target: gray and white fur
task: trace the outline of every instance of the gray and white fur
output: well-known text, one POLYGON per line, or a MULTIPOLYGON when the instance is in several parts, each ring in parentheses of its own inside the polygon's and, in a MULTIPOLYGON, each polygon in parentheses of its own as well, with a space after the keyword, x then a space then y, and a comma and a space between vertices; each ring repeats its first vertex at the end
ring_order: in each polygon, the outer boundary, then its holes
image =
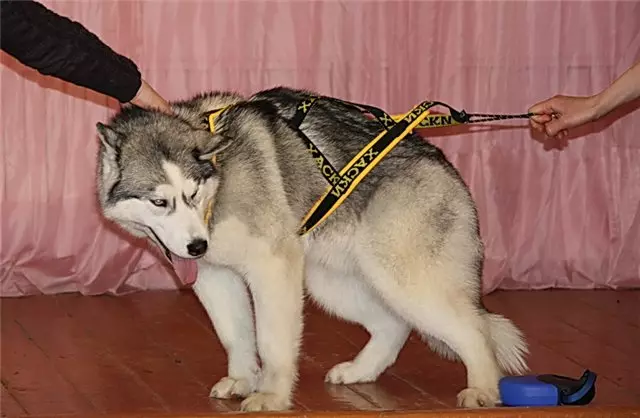
MULTIPOLYGON (((327 220, 309 234, 301 237, 296 233, 304 216, 328 186, 298 133, 287 124, 300 100, 311 92, 278 87, 246 98, 230 93, 208 93, 172 104, 177 116, 136 108, 125 108, 106 125, 98 123, 100 145, 97 182, 102 214, 135 236, 148 237, 167 253, 198 260, 199 270, 194 290, 208 315, 228 355, 228 373, 212 387, 211 396, 218 398, 243 397, 242 411, 290 409, 297 379, 299 349, 303 326, 303 302, 305 293, 331 314, 365 327, 371 339, 352 360, 337 365, 327 372, 326 381, 335 384, 370 383, 394 363, 412 328, 422 335, 434 351, 447 358, 464 362, 467 373, 466 387, 456 396, 459 407, 492 406, 499 402, 498 380, 503 375, 525 373, 528 347, 520 330, 506 317, 486 311, 481 301, 481 278, 484 254, 475 204, 462 178, 440 149, 414 134, 401 141, 327 220), (215 135, 208 132, 202 113, 235 103, 217 118, 215 135), (213 201, 211 220, 205 225, 204 214, 208 200, 213 201)), ((338 103, 319 101, 306 117, 300 129, 317 145, 338 170, 380 132, 381 126, 353 108, 338 103)))

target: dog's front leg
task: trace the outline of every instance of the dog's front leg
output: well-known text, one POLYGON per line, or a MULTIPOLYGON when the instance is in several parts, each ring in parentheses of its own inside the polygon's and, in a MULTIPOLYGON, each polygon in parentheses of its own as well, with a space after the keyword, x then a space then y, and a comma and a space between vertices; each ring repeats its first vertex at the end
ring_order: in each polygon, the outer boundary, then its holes
POLYGON ((259 376, 252 312, 248 292, 242 277, 231 270, 226 268, 213 266, 205 262, 200 262, 198 276, 193 288, 196 294, 212 322, 216 332, 228 356, 228 375, 213 386, 210 396, 217 398, 229 398, 234 396, 245 397, 256 390, 259 376))
POLYGON ((297 241, 292 240, 255 256, 247 270, 247 277, 254 301, 258 350, 262 361, 262 374, 257 393, 253 394, 243 401, 242 410, 249 411, 282 410, 291 407, 293 387, 297 379, 297 361, 303 322, 302 316, 303 298, 303 249, 297 241))

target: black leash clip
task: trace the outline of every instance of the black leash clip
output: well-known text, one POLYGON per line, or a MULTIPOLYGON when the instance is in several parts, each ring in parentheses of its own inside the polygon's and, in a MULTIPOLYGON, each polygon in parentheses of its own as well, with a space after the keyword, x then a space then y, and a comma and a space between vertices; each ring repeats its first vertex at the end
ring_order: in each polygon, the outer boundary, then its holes
POLYGON ((464 110, 459 111, 455 109, 449 105, 443 102, 435 101, 432 105, 442 106, 448 109, 451 117, 453 118, 453 120, 459 124, 465 124, 471 122, 471 116, 474 116, 469 114, 464 110))
POLYGON ((464 110, 460 111, 458 111, 452 108, 450 108, 450 113, 453 119, 457 122, 461 124, 469 123, 471 118, 470 117, 464 110))

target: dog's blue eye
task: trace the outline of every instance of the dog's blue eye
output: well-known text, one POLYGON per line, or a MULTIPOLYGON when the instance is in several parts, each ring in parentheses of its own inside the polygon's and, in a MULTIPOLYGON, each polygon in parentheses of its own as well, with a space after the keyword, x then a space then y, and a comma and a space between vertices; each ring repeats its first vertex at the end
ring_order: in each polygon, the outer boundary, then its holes
POLYGON ((163 199, 152 199, 150 200, 152 204, 158 207, 166 207, 168 203, 167 200, 163 199))

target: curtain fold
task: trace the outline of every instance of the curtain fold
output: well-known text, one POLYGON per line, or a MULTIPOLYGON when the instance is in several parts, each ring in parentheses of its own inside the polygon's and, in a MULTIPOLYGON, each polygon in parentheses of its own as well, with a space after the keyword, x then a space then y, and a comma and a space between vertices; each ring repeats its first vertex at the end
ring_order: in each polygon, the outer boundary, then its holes
MULTIPOLYGON (((343 1, 249 0, 57 1, 42 1, 55 11, 81 22, 116 50, 137 62, 146 78, 167 100, 181 99, 204 90, 230 89, 246 94, 279 85, 313 89, 320 93, 383 107, 397 114, 428 98, 443 101, 459 109, 482 113, 523 113, 532 104, 557 93, 581 95, 600 91, 640 58, 640 2, 621 1, 343 1)), ((526 121, 508 121, 478 126, 425 131, 425 136, 441 147, 460 171, 477 201, 486 253, 484 292, 496 289, 634 287, 640 285, 640 167, 640 115, 637 102, 615 112, 593 126, 578 129, 568 144, 545 145, 529 131, 526 121)), ((189 284, 195 277, 195 263, 183 262, 172 269, 143 242, 131 240, 100 219, 95 200, 96 121, 104 121, 118 108, 114 100, 36 73, 5 55, 1 55, 0 221, 0 296, 77 291, 87 294, 120 294, 136 290, 170 289, 189 284)))

